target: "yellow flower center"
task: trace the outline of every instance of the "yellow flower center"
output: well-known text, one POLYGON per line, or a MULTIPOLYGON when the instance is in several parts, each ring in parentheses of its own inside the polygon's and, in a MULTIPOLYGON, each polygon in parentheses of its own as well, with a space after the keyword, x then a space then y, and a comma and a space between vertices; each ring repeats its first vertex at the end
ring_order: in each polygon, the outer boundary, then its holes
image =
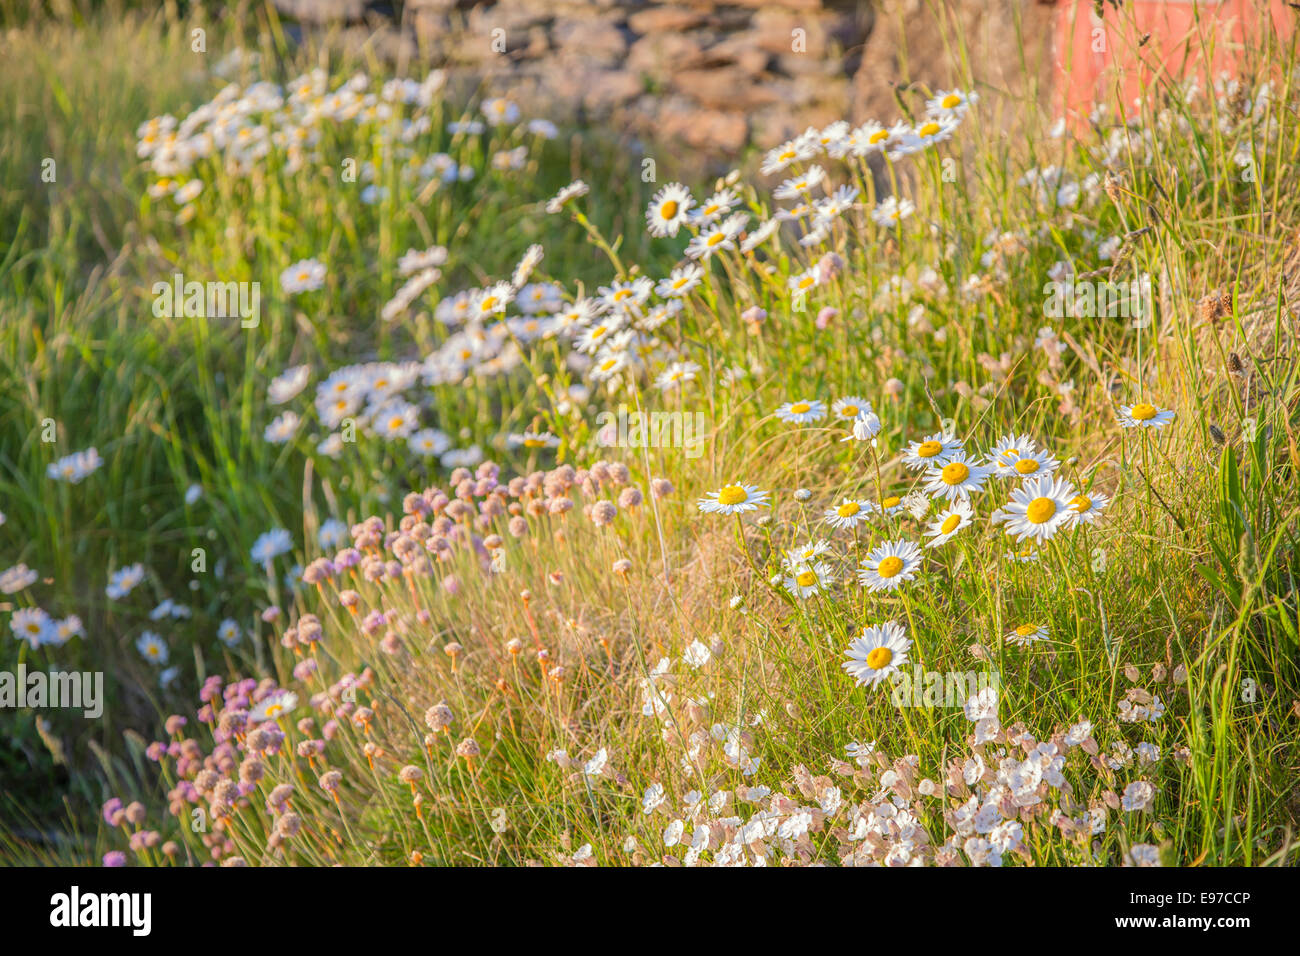
POLYGON ((891 663, 893 657, 893 653, 888 647, 877 647, 867 655, 866 662, 873 670, 881 670, 891 663))
POLYGON ((811 587, 817 583, 817 576, 813 571, 809 570, 801 573, 796 577, 797 584, 801 587, 811 587))
POLYGON ((853 405, 846 405, 841 407, 841 414, 845 417, 853 418, 857 416, 859 412, 858 406, 853 405))
POLYGON ((721 243, 725 240, 726 236, 725 232, 719 231, 708 238, 706 244, 711 247, 715 246, 721 243))
POLYGON ((806 289, 815 285, 816 280, 814 276, 804 276, 799 280, 798 287, 801 289, 806 289))
POLYGON ((903 560, 896 556, 890 555, 879 562, 877 569, 878 575, 883 578, 891 578, 897 576, 902 570, 904 566, 903 560))
POLYGON ((940 528, 941 532, 945 534, 949 534, 957 528, 961 520, 961 516, 957 514, 952 514, 945 519, 940 528))
POLYGON ((266 710, 266 716, 269 718, 275 718, 282 714, 284 709, 282 705, 278 703, 269 706, 266 710))
POLYGON ((804 414, 810 410, 810 404, 805 402, 799 402, 790 405, 789 412, 796 414, 804 414))
POLYGON ((941 100, 941 106, 945 109, 951 109, 957 106, 961 103, 961 97, 955 93, 950 93, 941 100))
POLYGON ((970 471, 969 467, 965 464, 961 462, 951 462, 942 469, 941 476, 943 481, 947 484, 951 486, 959 485, 969 477, 970 471))
POLYGON ((860 505, 854 501, 847 501, 837 508, 837 514, 841 517, 847 518, 858 514, 860 510, 860 505))
POLYGON ((1015 463, 1014 468, 1017 472, 1023 475, 1031 474, 1039 469, 1039 464, 1036 459, 1030 458, 1022 458, 1015 463))
POLYGON ((544 439, 533 437, 528 437, 523 442, 524 447, 531 448, 535 448, 544 447, 546 443, 544 439))
POLYGON ((938 454, 942 449, 941 443, 933 440, 929 440, 921 443, 918 447, 916 453, 918 457, 925 458, 933 457, 938 454))
POLYGON ((1050 520, 1057 513, 1057 504, 1053 499, 1046 497, 1039 497, 1030 502, 1026 511, 1026 516, 1029 521, 1035 524, 1041 524, 1050 520))
POLYGON ((497 296, 488 296, 482 300, 481 307, 482 311, 489 311, 493 309, 497 302, 497 296))
POLYGON ((784 161, 788 161, 796 158, 797 154, 796 150, 787 150, 780 154, 778 158, 784 161))
POLYGON ((390 430, 395 430, 401 427, 405 420, 399 416, 395 416, 389 420, 389 426, 390 430))
POLYGON ((1025 624, 1016 628, 1016 632, 1019 636, 1024 637, 1028 636, 1037 630, 1037 626, 1032 624, 1025 624))
POLYGON ((869 143, 874 144, 881 142, 887 139, 890 133, 887 130, 882 129, 872 134, 869 138, 869 143))
POLYGON ((882 500, 881 504, 883 508, 891 508, 899 504, 901 500, 898 496, 891 496, 882 500))
POLYGON ((743 502, 747 500, 748 494, 742 486, 726 486, 719 491, 718 498, 719 503, 723 505, 735 505, 743 502))
POLYGON ((920 136, 925 137, 936 135, 940 130, 940 125, 936 122, 931 121, 922 125, 918 131, 920 136))
POLYGON ((1157 409, 1152 405, 1148 403, 1140 403, 1133 406, 1131 413, 1132 418, 1139 421, 1147 421, 1154 418, 1157 413, 1157 409))
POLYGON ((1070 505, 1079 513, 1086 513, 1092 508, 1092 500, 1088 497, 1084 495, 1078 495, 1071 500, 1070 505))

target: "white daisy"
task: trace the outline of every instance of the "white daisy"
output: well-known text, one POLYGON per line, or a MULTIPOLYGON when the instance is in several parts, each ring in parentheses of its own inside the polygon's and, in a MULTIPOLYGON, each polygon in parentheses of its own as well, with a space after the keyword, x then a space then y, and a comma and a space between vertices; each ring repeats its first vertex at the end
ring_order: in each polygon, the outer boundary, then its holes
POLYGON ((870 500, 860 500, 845 498, 840 505, 825 509, 823 520, 834 528, 841 529, 854 529, 858 524, 869 521, 875 506, 870 500))
POLYGON ((860 584, 873 592, 895 589, 903 583, 913 579, 923 559, 921 550, 915 543, 901 539, 885 543, 872 550, 862 562, 862 567, 857 573, 860 584))
POLYGON ((1110 501, 1109 497, 1101 493, 1091 492, 1085 493, 1081 492, 1070 501, 1070 510, 1072 514, 1072 521, 1073 525, 1086 524, 1093 525, 1100 521, 1102 514, 1110 501))
POLYGON ((793 568, 790 573, 783 578, 783 587, 792 594, 802 599, 818 594, 835 582, 831 566, 823 561, 812 565, 803 565, 793 568))
POLYGON ((689 219, 689 212, 695 201, 688 190, 683 184, 674 182, 666 185, 659 190, 651 201, 646 211, 647 228, 651 235, 658 237, 676 236, 679 229, 689 219))
POLYGON ((701 282, 704 273, 702 268, 694 264, 687 264, 673 270, 669 277, 659 281, 655 288, 655 293, 662 298, 677 298, 685 296, 701 282))
POLYGON ((904 454, 902 461, 907 468, 916 471, 946 464, 956 455, 963 452, 962 443, 956 438, 935 432, 919 441, 910 442, 904 454))
POLYGON ((854 678, 857 686, 865 685, 874 687, 907 664, 912 641, 908 638, 904 627, 893 621, 887 621, 881 625, 864 627, 862 634, 853 640, 845 652, 849 660, 841 665, 850 676, 854 678))
POLYGON ((932 522, 927 525, 925 535, 933 539, 925 544, 925 548, 935 548, 947 542, 959 531, 973 523, 974 512, 966 499, 957 499, 951 506, 941 511, 932 522))
POLYGON ((1037 641, 1047 640, 1047 627, 1038 624, 1028 623, 1017 627, 1007 634, 1006 639, 1007 643, 1016 646, 1026 646, 1037 641))
POLYGON ((314 291, 323 287, 326 274, 326 266, 314 259, 305 259, 290 265, 280 276, 281 287, 285 294, 290 295, 305 291, 314 291))
POLYGON ((809 400, 784 403, 775 412, 776 416, 789 423, 796 424, 805 424, 819 421, 825 417, 826 409, 825 404, 818 400, 809 400))
POLYGON ((1144 401, 1137 404, 1122 406, 1119 410, 1117 418, 1120 425, 1125 428, 1161 428, 1173 421, 1175 414, 1172 410, 1161 409, 1144 401))
POLYGON ((868 400, 855 396, 847 396, 834 401, 831 408, 833 414, 839 419, 851 421, 861 415, 874 413, 874 409, 868 400))
POLYGON ((977 463, 963 451, 951 456, 946 464, 932 466, 924 477, 925 482, 924 491, 934 497, 942 497, 947 499, 968 498, 971 493, 982 490, 985 481, 990 473, 990 469, 977 463))
POLYGON ((744 485, 725 485, 719 491, 709 493, 697 503, 701 511, 708 513, 737 514, 768 506, 769 492, 759 490, 756 486, 744 485))
POLYGON ((292 546, 292 539, 287 529, 277 528, 264 533, 257 538, 250 552, 250 556, 255 563, 261 565, 269 564, 274 558, 291 550, 292 546))
POLYGON ((1014 535, 1017 540, 1033 539, 1039 543, 1050 538, 1071 521, 1075 513, 1070 506, 1075 494, 1074 486, 1063 479, 1046 475, 1028 479, 1012 493, 1012 500, 994 516, 995 523, 1006 522, 1006 534, 1014 535))

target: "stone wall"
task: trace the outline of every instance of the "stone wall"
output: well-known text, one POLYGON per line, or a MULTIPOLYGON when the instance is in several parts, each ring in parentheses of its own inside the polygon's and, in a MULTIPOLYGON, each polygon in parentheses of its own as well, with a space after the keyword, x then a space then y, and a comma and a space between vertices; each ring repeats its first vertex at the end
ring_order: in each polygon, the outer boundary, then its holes
POLYGON ((277 0, 277 7, 305 30, 329 29, 352 45, 364 44, 385 58, 447 69, 456 83, 513 98, 542 115, 605 124, 615 131, 660 144, 678 143, 705 154, 727 155, 752 142, 766 147, 807 127, 840 118, 893 120, 899 112, 894 89, 905 61, 910 78, 931 86, 952 83, 961 74, 943 34, 954 25, 980 39, 968 62, 977 79, 1001 88, 1017 86, 1021 47, 1014 21, 1024 20, 1025 54, 1044 77, 1050 37, 1050 7, 1041 0, 568 0, 412 0, 383 6, 361 0, 277 0))

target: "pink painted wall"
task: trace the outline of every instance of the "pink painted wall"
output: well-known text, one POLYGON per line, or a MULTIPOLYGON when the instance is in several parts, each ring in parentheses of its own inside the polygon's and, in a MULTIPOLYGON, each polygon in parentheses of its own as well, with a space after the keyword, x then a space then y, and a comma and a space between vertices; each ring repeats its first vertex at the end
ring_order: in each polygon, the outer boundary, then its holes
POLYGON ((1118 11, 1108 4, 1100 22, 1094 18, 1092 0, 1048 0, 1058 6, 1055 54, 1057 110, 1075 126, 1085 123, 1095 101, 1110 101, 1116 75, 1120 78, 1126 108, 1161 75, 1175 79, 1196 75, 1203 90, 1211 90, 1213 78, 1223 71, 1236 75, 1247 47, 1256 45, 1267 30, 1288 40, 1300 14, 1300 10, 1289 9, 1283 0, 1126 0, 1118 11), (1152 36, 1140 49, 1138 41, 1147 33, 1152 36))

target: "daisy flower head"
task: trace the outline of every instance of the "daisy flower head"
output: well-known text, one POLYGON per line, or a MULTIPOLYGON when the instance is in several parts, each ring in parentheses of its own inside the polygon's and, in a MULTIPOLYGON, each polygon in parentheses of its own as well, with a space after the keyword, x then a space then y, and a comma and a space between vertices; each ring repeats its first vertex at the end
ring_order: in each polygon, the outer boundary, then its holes
POLYGON ((887 517, 891 517, 903 511, 906 506, 901 496, 887 494, 878 501, 874 503, 875 510, 887 517))
POLYGON ((782 563, 787 570, 792 570, 798 567, 811 564, 820 556, 830 551, 830 544, 824 539, 820 539, 814 542, 810 542, 798 548, 786 550, 782 563))
POLYGON ((871 501, 846 498, 840 505, 827 508, 823 515, 823 520, 834 528, 841 529, 849 529, 854 528, 859 524, 870 520, 871 515, 875 507, 871 501))
POLYGON ((423 457, 439 456, 448 450, 451 446, 451 439, 446 433, 434 428, 425 428, 411 434, 407 440, 408 446, 414 453, 423 457))
POLYGON ((238 644, 242 637, 242 632, 238 624, 234 619, 228 618, 222 620, 217 629, 217 637, 227 648, 233 648, 238 644))
POLYGON ((310 368, 306 365, 298 365, 288 369, 272 380, 268 388, 268 400, 273 404, 282 404, 297 396, 306 386, 310 377, 310 368))
POLYGON ((260 535, 256 540, 250 552, 251 559, 258 565, 267 565, 275 558, 290 551, 292 547, 292 539, 288 531, 282 528, 275 528, 260 535))
POLYGON ((788 281, 788 286, 793 298, 797 301, 822 283, 818 269, 814 266, 796 275, 791 276, 788 281))
POLYGON ((857 573, 860 584, 873 592, 892 590, 913 579, 923 560, 921 550, 915 543, 902 539, 886 543, 872 550, 862 562, 862 567, 857 573))
POLYGON ((756 486, 740 484, 722 486, 717 492, 710 492, 697 503, 700 511, 707 513, 738 514, 769 506, 769 492, 759 490, 756 486))
POLYGON ((286 294, 291 295, 306 291, 314 291, 323 287, 326 275, 326 266, 314 259, 305 259, 292 264, 281 273, 280 280, 282 289, 286 294))
POLYGON ((880 431, 882 426, 879 417, 873 412, 862 412, 852 419, 850 434, 841 440, 841 442, 856 441, 871 441, 874 446, 874 438, 880 431))
POLYGON ((769 176, 786 169, 794 163, 812 158, 816 151, 816 144, 801 137, 786 142, 768 151, 765 155, 760 170, 764 176, 769 176))
POLYGON ((1144 402, 1140 402, 1132 405, 1121 406, 1117 416, 1119 424, 1125 428, 1162 428, 1174 420, 1175 414, 1172 410, 1162 409, 1152 404, 1144 402))
POLYGON ((597 381, 607 381, 613 378, 629 366, 629 357, 626 351, 615 351, 607 348, 595 357, 595 363, 589 371, 590 377, 597 381))
POLYGON ((13 612, 10 621, 10 629, 17 639, 24 640, 34 649, 49 641, 53 633, 54 624, 47 612, 40 608, 21 608, 13 612))
POLYGON ((136 641, 137 650, 144 658, 151 663, 158 665, 167 663, 169 656, 168 648, 159 635, 154 632, 145 630, 136 641))
POLYGON ((655 293, 662 298, 679 298, 684 296, 701 283, 704 272, 698 265, 691 263, 674 269, 668 277, 659 281, 655 288, 655 293))
POLYGON ((1014 476, 1018 473, 1011 468, 1021 456, 1034 455, 1037 451, 1037 443, 1027 436, 1012 433, 1001 437, 989 452, 987 458, 987 464, 994 469, 994 473, 1001 477, 1014 476))
POLYGON ((782 404, 775 412, 776 416, 791 424, 808 424, 822 420, 826 414, 826 408, 823 402, 816 400, 802 400, 782 404))
POLYGON ((932 465, 925 477, 924 491, 934 497, 941 497, 951 500, 968 498, 971 493, 982 490, 985 482, 990 473, 990 469, 977 463, 963 451, 952 455, 946 463, 932 465))
POLYGON ((1063 479, 1045 475, 1028 479, 1012 493, 1012 500, 1001 509, 995 520, 1006 523, 1006 532, 1020 541, 1031 539, 1038 543, 1047 540, 1072 521, 1074 514, 1070 504, 1075 496, 1075 488, 1063 479))
POLYGON ((831 409, 835 417, 842 420, 851 421, 864 414, 870 414, 874 412, 872 405, 868 400, 855 396, 847 396, 835 400, 832 404, 831 409))
POLYGON ((796 200, 804 197, 825 180, 825 171, 820 165, 813 165, 800 175, 786 180, 773 191, 774 198, 781 200, 796 200))
POLYGON ((968 92, 957 90, 939 90, 925 105, 930 115, 938 117, 959 117, 964 116, 970 106, 979 101, 978 94, 973 91, 968 92))
POLYGON ((888 621, 881 625, 864 627, 862 634, 852 641, 845 653, 849 659, 841 665, 858 686, 864 685, 874 687, 907 664, 912 641, 906 636, 905 628, 896 622, 888 621))
POLYGON ((116 600, 126 596, 138 585, 142 582, 145 575, 145 570, 142 564, 137 563, 119 569, 110 576, 105 592, 109 598, 116 600))
POLYGON ((472 296, 470 306, 470 315, 480 320, 486 320, 494 314, 503 314, 514 297, 515 293, 513 286, 506 282, 498 282, 490 287, 480 290, 472 296))
POLYGON ((789 574, 784 577, 782 583, 785 590, 797 597, 805 599, 821 592, 835 582, 831 566, 823 561, 812 565, 801 565, 791 569, 789 574))
POLYGON ((589 186, 581 179, 574 181, 560 189, 555 196, 548 201, 544 210, 549 214, 558 214, 571 200, 586 195, 589 191, 589 186))
POLYGON ((1060 462, 1044 449, 1023 453, 1013 461, 1008 461, 1008 467, 1005 473, 1011 476, 1020 477, 1025 479, 1053 473, 1059 468, 1060 462))
POLYGON ((692 224, 701 225, 719 220, 733 209, 739 200, 735 192, 728 187, 716 192, 708 199, 692 210, 690 217, 692 224))
POLYGON ((385 439, 407 438, 415 429, 418 424, 419 409, 415 406, 401 399, 395 398, 384 403, 374 410, 372 422, 375 433, 385 439))
POLYGON ((743 230, 747 217, 740 213, 719 224, 709 226, 691 239, 685 251, 686 256, 693 259, 707 261, 712 255, 725 249, 736 249, 735 240, 743 230))
POLYGON ((665 391, 680 387, 693 380, 702 368, 696 363, 687 361, 683 362, 672 362, 656 377, 655 384, 660 390, 665 391))
POLYGON ((967 499, 957 499, 952 505, 939 512, 934 521, 927 525, 925 535, 933 539, 926 543, 926 548, 935 548, 947 542, 958 532, 972 524, 974 513, 967 499))
POLYGON ((298 430, 300 423, 300 417, 291 410, 287 410, 266 426, 263 437, 266 442, 273 444, 284 444, 291 440, 298 430))
POLYGON ((1071 518, 1073 525, 1087 524, 1094 525, 1098 523, 1110 501, 1109 497, 1103 494, 1094 492, 1081 492, 1070 500, 1071 518))
POLYGON ((533 432, 529 431, 521 434, 511 434, 507 440, 507 446, 512 449, 524 448, 532 450, 557 447, 560 443, 559 438, 549 432, 533 432))
POLYGON ((871 212, 871 217, 878 226, 891 229, 895 227, 904 219, 912 215, 916 208, 912 200, 904 197, 901 201, 895 196, 890 196, 876 205, 871 212))
POLYGON ((663 237, 676 236, 681 226, 688 221, 691 207, 696 204, 688 188, 680 183, 674 182, 664 186, 655 194, 646 210, 647 230, 655 237, 663 237))
POLYGON ((918 151, 949 139, 954 133, 960 122, 956 117, 931 116, 925 119, 913 129, 910 139, 910 145, 913 151, 918 151))
POLYGON ((916 471, 944 465, 958 455, 964 453, 963 445, 957 438, 940 433, 935 433, 925 437, 919 441, 913 441, 909 443, 902 460, 904 465, 911 470, 916 471))
POLYGON ((260 702, 249 714, 247 719, 249 723, 258 723, 269 720, 277 720, 289 714, 297 705, 299 699, 297 695, 289 690, 270 695, 260 702))
POLYGON ((1014 628, 1006 637, 1007 643, 1016 646, 1026 646, 1035 642, 1047 639, 1047 630, 1045 626, 1032 623, 1027 623, 1014 628))

